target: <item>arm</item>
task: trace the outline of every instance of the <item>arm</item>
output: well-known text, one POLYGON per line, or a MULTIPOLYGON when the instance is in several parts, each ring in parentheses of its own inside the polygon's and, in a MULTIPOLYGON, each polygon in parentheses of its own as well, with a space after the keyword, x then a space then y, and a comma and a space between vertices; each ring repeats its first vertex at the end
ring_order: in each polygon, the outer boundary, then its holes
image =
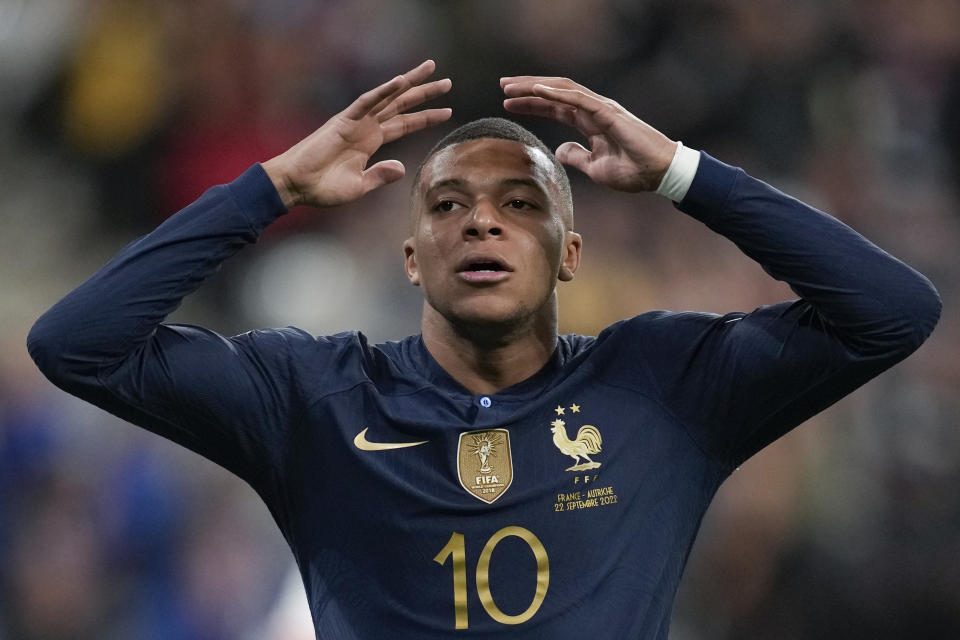
POLYGON ((435 68, 429 61, 367 93, 287 152, 261 165, 255 165, 230 184, 215 187, 146 236, 125 247, 114 259, 45 313, 32 328, 26 342, 31 355, 43 373, 58 386, 109 411, 185 445, 249 480, 276 461, 269 459, 296 412, 298 379, 290 371, 294 349, 323 349, 323 345, 294 330, 254 332, 228 339, 201 328, 160 323, 225 260, 245 245, 256 241, 264 228, 294 203, 323 208, 353 200, 404 175, 403 164, 391 159, 365 168, 370 156, 384 143, 449 118, 450 109, 435 109, 409 114, 401 113, 449 90, 449 79, 422 84, 435 68))
MULTIPOLYGON (((708 451, 735 465, 769 442, 913 352, 931 332, 940 314, 940 299, 928 279, 886 253, 842 223, 703 153, 688 189, 672 190, 683 195, 677 207, 732 241, 774 277, 787 282, 802 299, 761 308, 749 314, 666 314, 645 325, 636 336, 639 354, 658 368, 650 374, 667 404, 708 451)), ((672 171, 679 146, 614 102, 566 79, 522 76, 502 79, 507 110, 550 117, 573 126, 587 136, 591 150, 569 141, 556 150, 559 159, 585 172, 596 182, 624 191, 649 191, 662 188, 668 167, 672 171)))

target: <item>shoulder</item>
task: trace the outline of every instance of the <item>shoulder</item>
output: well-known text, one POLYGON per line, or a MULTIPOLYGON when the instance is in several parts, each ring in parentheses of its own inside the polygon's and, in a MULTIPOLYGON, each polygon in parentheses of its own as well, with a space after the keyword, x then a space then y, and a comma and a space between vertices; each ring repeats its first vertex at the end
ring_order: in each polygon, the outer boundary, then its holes
POLYGON ((808 304, 801 300, 789 300, 759 307, 751 312, 735 311, 722 314, 694 311, 652 311, 617 323, 606 329, 621 348, 635 348, 650 357, 674 357, 693 354, 703 349, 724 345, 731 350, 748 343, 753 351, 763 348, 775 350, 796 328, 818 323, 818 319, 808 304))
POLYGON ((626 354, 640 348, 657 350, 672 349, 691 344, 705 338, 731 333, 734 329, 743 334, 742 326, 762 329, 786 321, 794 322, 801 321, 805 316, 806 307, 798 301, 787 301, 761 307, 751 312, 734 311, 723 314, 700 311, 653 310, 609 325, 595 337, 572 334, 561 336, 561 344, 574 356, 587 351, 606 350, 626 354))
POLYGON ((280 366, 303 377, 312 387, 327 386, 328 381, 335 380, 346 383, 355 383, 358 379, 369 375, 370 371, 382 357, 377 348, 369 344, 366 337, 360 331, 348 331, 331 335, 316 336, 296 327, 284 327, 253 330, 228 339, 238 348, 245 351, 252 357, 268 365, 280 366))
POLYGON ((723 335, 748 314, 738 312, 721 315, 707 312, 654 310, 615 323, 607 327, 595 337, 572 335, 562 336, 562 344, 568 345, 572 361, 593 368, 597 373, 619 377, 626 375, 642 377, 652 375, 666 363, 677 364, 717 337, 723 335))
POLYGON ((655 310, 622 320, 608 326, 595 337, 576 334, 566 334, 558 336, 560 347, 566 359, 573 359, 599 351, 611 350, 617 352, 636 346, 642 340, 669 336, 688 335, 733 318, 742 317, 743 314, 729 314, 725 316, 704 312, 655 310))
POLYGON ((611 325, 598 335, 598 341, 609 341, 620 346, 635 344, 640 340, 648 341, 654 339, 672 341, 684 339, 722 326, 727 323, 741 319, 745 314, 737 312, 720 315, 715 313, 695 311, 683 311, 653 310, 618 322, 611 325))
POLYGON ((358 348, 365 340, 360 332, 352 331, 326 336, 315 336, 300 328, 289 326, 281 328, 266 328, 253 330, 231 337, 230 341, 239 346, 253 348, 265 353, 280 354, 287 356, 313 356, 338 352, 358 348))

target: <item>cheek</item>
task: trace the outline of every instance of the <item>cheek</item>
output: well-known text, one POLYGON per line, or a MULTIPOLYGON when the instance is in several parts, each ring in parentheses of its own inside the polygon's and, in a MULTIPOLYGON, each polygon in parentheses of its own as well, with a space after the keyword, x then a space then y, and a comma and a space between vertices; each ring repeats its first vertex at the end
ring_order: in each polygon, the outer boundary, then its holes
POLYGON ((429 227, 421 230, 418 236, 416 244, 416 251, 418 267, 420 272, 421 281, 427 280, 440 269, 444 259, 445 252, 440 237, 429 227))
POLYGON ((564 237, 563 232, 555 233, 550 232, 543 235, 539 238, 538 249, 538 260, 548 265, 548 269, 555 276, 563 259, 563 241, 564 237))
POLYGON ((524 255, 528 257, 524 260, 525 266, 531 275, 535 274, 540 286, 552 287, 558 273, 560 262, 559 253, 550 241, 544 241, 544 238, 531 238, 530 243, 525 248, 524 255))

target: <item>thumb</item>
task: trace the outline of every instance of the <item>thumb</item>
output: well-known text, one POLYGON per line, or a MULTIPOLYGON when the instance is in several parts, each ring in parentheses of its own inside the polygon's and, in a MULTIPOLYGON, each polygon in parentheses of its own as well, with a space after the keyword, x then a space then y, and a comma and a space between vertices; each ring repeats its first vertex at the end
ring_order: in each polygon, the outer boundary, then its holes
POLYGON ((366 193, 380 187, 398 180, 405 175, 405 167, 399 160, 385 160, 375 164, 363 171, 362 176, 364 193, 366 193))
POLYGON ((578 143, 574 142, 565 142, 558 147, 555 154, 557 158, 561 163, 572 166, 587 174, 586 168, 590 162, 592 153, 590 151, 578 143))

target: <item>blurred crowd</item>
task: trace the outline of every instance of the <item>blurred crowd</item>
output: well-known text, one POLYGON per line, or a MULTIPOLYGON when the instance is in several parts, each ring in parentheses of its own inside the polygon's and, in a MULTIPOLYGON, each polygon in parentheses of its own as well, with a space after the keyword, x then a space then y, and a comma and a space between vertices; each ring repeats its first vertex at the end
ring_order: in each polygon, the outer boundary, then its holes
MULTIPOLYGON (((307 601, 289 578, 293 559, 263 506, 245 484, 203 459, 57 391, 32 367, 23 342, 33 320, 122 247, 210 187, 287 148, 367 89, 431 56, 454 90, 437 104, 454 107, 454 122, 390 146, 376 156, 401 158, 410 174, 441 133, 477 117, 503 114, 498 77, 525 73, 568 76, 614 99, 673 138, 729 162, 834 215, 933 279, 944 300, 943 318, 931 339, 913 356, 745 463, 721 489, 705 520, 679 594, 672 639, 955 638, 960 634, 960 453, 960 325, 956 312, 960 227, 960 0, 487 0, 483 2, 342 0, 0 0, 0 640, 137 638, 185 640, 313 637, 302 629, 307 601)), ((378 341, 418 332, 420 298, 401 273, 409 178, 333 212, 292 211, 185 302, 172 320, 200 324, 231 335, 257 326, 298 325, 318 335, 356 328, 378 341)), ((572 174, 578 229, 585 237, 584 263, 574 282, 560 286, 561 331, 594 334, 613 321, 651 309, 746 310, 795 295, 722 239, 655 196, 615 194, 572 174)), ((518 118, 553 146, 578 135, 550 123, 518 118)))

